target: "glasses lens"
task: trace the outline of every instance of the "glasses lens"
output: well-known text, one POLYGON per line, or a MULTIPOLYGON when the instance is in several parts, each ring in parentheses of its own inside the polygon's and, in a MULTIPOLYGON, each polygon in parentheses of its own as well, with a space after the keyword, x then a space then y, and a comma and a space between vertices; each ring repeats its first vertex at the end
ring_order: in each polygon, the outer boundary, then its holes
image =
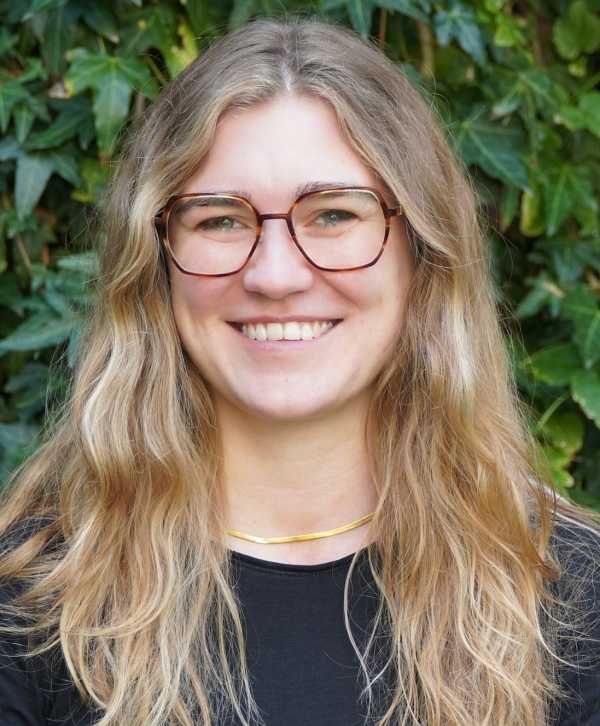
POLYGON ((234 197, 205 195, 178 200, 171 209, 167 225, 167 236, 172 253, 179 265, 189 272, 210 275, 219 275, 234 272, 244 264, 256 239, 257 227, 257 220, 253 210, 247 203, 234 197))
POLYGON ((303 198, 295 207, 292 213, 292 222, 298 243, 313 263, 321 267, 332 269, 350 269, 368 265, 376 259, 380 252, 385 238, 386 220, 379 200, 375 194, 366 190, 321 191, 303 198))

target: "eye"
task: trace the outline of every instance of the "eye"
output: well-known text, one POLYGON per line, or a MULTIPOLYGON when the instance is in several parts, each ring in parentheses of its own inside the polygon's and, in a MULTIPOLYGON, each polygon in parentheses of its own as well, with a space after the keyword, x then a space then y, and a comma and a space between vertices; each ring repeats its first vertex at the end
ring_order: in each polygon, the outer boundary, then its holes
POLYGON ((322 224, 328 226, 339 224, 356 218, 355 214, 346 210, 334 209, 321 211, 314 221, 315 224, 322 224))
POLYGON ((243 226, 236 218, 229 216, 224 216, 220 217, 213 217, 204 220, 198 224, 198 228, 205 231, 214 230, 227 231, 242 227, 243 226))

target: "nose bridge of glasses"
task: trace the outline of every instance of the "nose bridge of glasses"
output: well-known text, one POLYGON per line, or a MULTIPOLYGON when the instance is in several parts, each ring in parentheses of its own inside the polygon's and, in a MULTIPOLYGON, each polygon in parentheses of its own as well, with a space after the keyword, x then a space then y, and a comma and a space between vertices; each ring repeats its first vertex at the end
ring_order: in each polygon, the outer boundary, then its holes
POLYGON ((260 229, 260 238, 264 237, 264 226, 263 224, 265 220, 281 220, 285 221, 289 233, 295 243, 297 244, 291 218, 291 212, 286 213, 269 213, 257 215, 257 219, 260 229))

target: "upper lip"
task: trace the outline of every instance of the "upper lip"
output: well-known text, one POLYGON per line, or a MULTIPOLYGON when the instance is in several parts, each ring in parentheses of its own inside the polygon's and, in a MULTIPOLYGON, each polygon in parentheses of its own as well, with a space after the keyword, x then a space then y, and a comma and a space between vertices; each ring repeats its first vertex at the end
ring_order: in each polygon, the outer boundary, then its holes
POLYGON ((244 317, 243 319, 228 320, 228 322, 241 325, 245 325, 263 323, 263 324, 274 323, 284 324, 288 322, 311 323, 316 321, 329 322, 340 320, 340 317, 330 317, 318 314, 311 316, 303 314, 296 316, 290 315, 283 317, 269 315, 244 317))

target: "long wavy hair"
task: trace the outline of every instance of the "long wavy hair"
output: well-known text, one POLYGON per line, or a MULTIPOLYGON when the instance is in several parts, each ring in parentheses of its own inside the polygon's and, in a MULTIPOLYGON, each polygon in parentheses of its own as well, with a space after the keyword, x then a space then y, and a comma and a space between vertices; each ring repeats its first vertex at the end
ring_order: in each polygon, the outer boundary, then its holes
POLYGON ((1 532, 28 521, 18 545, 4 553, 0 575, 25 584, 17 608, 28 620, 34 651, 60 647, 77 688, 101 714, 101 726, 182 726, 218 724, 220 709, 234 709, 245 724, 258 723, 245 663, 241 621, 229 573, 219 478, 220 441, 209 389, 182 350, 172 315, 167 269, 151 222, 169 195, 180 191, 208 154, 219 121, 228 113, 283 96, 310 96, 330 103, 349 144, 404 208, 416 263, 406 315, 394 355, 376 383, 366 432, 380 501, 372 525, 377 535, 368 555, 380 593, 380 608, 372 639, 358 652, 366 694, 383 675, 374 669, 373 646, 378 632, 386 632, 387 710, 378 716, 380 726, 541 726, 554 688, 551 627, 541 625, 551 602, 546 585, 560 575, 548 552, 554 499, 537 481, 506 362, 471 188, 450 150, 431 109, 392 62, 348 31, 315 22, 258 21, 222 39, 165 88, 130 147, 112 189, 96 308, 90 320, 67 407, 48 441, 17 475, 1 513, 1 532))

